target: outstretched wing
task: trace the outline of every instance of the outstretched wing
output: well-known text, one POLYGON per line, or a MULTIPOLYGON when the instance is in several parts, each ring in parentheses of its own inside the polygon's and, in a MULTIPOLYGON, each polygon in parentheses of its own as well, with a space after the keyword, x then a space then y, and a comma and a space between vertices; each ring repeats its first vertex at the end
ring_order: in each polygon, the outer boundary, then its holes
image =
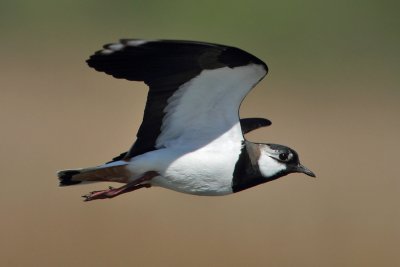
MULTIPOLYGON (((240 123, 243 134, 249 133, 250 132, 259 128, 266 127, 271 125, 271 121, 267 119, 263 118, 242 118, 241 120, 240 118, 240 123)), ((117 161, 121 160, 127 157, 128 151, 126 151, 115 157, 110 161, 105 164, 117 161)))
POLYGON ((105 45, 103 50, 98 51, 87 60, 89 66, 118 78, 136 81, 144 81, 149 87, 149 91, 143 121, 137 134, 137 140, 124 158, 129 158, 158 148, 184 144, 194 148, 203 146, 222 136, 230 130, 230 139, 243 138, 239 123, 238 110, 245 95, 268 73, 266 64, 254 56, 238 48, 201 42, 164 40, 149 41, 134 39, 130 40, 122 40, 118 43, 105 45))

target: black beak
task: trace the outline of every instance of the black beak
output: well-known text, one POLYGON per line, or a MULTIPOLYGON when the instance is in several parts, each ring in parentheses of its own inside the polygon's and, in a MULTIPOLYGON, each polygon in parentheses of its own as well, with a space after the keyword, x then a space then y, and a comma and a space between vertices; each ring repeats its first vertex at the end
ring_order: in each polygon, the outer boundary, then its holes
POLYGON ((315 179, 316 176, 313 172, 301 164, 299 164, 296 168, 296 172, 303 173, 311 177, 314 177, 315 179))

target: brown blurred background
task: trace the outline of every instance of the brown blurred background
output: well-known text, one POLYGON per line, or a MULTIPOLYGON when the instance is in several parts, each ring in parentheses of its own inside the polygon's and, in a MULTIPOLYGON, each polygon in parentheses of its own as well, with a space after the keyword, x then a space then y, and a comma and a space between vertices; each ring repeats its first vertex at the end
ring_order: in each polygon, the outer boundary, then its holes
POLYGON ((400 57, 399 4, 394 1, 255 1, 78 1, 74 0, 44 1, 1 0, 0 5, 1 56, 0 71, 0 117, 1 217, 0 266, 400 266, 400 200, 399 160, 400 104, 399 77, 400 57), (156 188, 139 191, 110 200, 85 203, 79 197, 89 191, 106 188, 109 184, 104 184, 59 188, 55 173, 60 169, 91 166, 103 163, 130 147, 141 120, 147 88, 143 84, 117 80, 88 68, 84 60, 105 43, 114 42, 120 38, 155 38, 200 40, 237 46, 253 53, 268 63, 271 72, 248 97, 242 107, 240 115, 268 117, 274 125, 248 135, 248 140, 285 144, 297 150, 303 163, 318 174, 317 180, 296 174, 227 197, 196 197, 156 188))

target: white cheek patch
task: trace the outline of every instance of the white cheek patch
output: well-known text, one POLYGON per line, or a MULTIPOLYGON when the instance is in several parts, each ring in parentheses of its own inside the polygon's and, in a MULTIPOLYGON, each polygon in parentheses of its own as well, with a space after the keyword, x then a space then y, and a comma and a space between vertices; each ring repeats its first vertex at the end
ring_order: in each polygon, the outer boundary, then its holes
POLYGON ((285 170, 286 168, 285 164, 281 163, 265 154, 266 153, 261 152, 260 159, 259 157, 258 163, 260 171, 263 177, 271 177, 275 175, 281 171, 285 170))

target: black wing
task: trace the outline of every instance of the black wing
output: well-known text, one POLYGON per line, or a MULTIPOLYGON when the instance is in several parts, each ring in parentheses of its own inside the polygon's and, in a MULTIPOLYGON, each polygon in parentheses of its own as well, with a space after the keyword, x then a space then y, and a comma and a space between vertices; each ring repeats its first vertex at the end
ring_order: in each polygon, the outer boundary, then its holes
POLYGON ((266 64, 251 54, 237 48, 221 45, 199 42, 166 40, 148 41, 136 39, 124 39, 118 43, 105 45, 103 50, 98 51, 87 60, 88 65, 98 71, 102 71, 115 77, 135 81, 144 81, 150 88, 148 95, 142 123, 137 134, 137 139, 124 158, 130 158, 155 149, 155 143, 160 132, 165 109, 172 94, 182 85, 198 75, 205 69, 214 69, 227 66, 231 68, 254 63, 261 65, 267 70, 266 64))
POLYGON ((271 125, 271 121, 267 119, 263 118, 242 118, 244 119, 240 119, 241 126, 243 134, 245 134, 252 131, 262 127, 266 127, 271 125))

